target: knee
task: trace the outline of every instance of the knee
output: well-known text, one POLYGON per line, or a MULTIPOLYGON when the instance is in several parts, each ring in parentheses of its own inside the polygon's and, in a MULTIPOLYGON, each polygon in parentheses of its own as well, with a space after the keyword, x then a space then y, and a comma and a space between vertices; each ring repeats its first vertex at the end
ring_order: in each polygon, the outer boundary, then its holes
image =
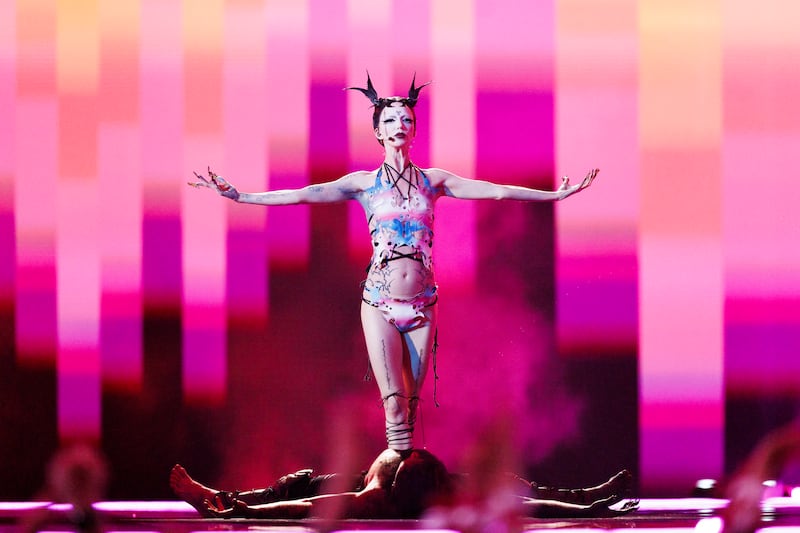
POLYGON ((406 421, 407 413, 407 401, 403 398, 396 395, 385 398, 383 403, 385 412, 386 420, 392 423, 401 423, 406 421))

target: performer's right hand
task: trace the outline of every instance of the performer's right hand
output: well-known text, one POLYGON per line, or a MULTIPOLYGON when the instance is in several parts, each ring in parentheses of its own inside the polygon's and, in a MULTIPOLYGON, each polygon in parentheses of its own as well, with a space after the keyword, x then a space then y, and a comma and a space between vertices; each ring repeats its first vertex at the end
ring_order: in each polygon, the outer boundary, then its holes
POLYGON ((188 182, 189 185, 197 188, 200 187, 206 187, 214 190, 219 194, 238 202, 239 194, 237 189, 223 178, 212 171, 209 166, 208 171, 208 179, 194 171, 194 174, 198 179, 198 181, 192 182, 188 182))

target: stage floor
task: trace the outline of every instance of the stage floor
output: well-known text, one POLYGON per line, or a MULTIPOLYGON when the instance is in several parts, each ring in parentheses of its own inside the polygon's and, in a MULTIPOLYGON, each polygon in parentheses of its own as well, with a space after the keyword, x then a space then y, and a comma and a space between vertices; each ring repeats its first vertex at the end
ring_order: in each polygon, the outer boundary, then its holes
MULTIPOLYGON (((102 521, 102 530, 108 532, 165 532, 184 533, 210 531, 244 532, 265 531, 279 531, 285 533, 367 531, 426 531, 448 532, 453 530, 429 529, 423 521, 347 520, 333 524, 316 520, 291 520, 201 519, 187 503, 174 501, 112 501, 95 504, 102 521)), ((526 519, 522 526, 526 532, 549 531, 560 529, 585 532, 622 530, 635 528, 666 532, 695 531, 699 533, 714 533, 720 530, 721 522, 717 516, 727 502, 719 499, 701 498, 678 499, 640 499, 639 511, 615 518, 558 520, 554 519, 526 519)), ((0 502, 0 533, 25 531, 22 525, 46 514, 51 519, 37 530, 57 532, 78 531, 66 521, 68 506, 34 502, 0 502)), ((800 531, 800 498, 771 498, 764 501, 762 531, 771 532, 800 531)), ((497 529, 491 529, 496 533, 503 533, 497 529)))

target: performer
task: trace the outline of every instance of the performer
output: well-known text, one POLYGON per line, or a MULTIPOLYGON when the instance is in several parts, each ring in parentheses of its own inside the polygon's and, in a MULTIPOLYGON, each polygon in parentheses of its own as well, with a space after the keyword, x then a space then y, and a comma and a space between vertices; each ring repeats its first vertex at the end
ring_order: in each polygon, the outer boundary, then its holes
POLYGON ((209 169, 207 178, 195 173, 198 179, 192 186, 209 188, 236 202, 269 206, 308 203, 328 203, 357 200, 366 212, 373 250, 362 292, 361 320, 371 367, 381 393, 385 414, 388 447, 400 451, 413 448, 413 433, 420 392, 436 347, 438 288, 435 280, 432 255, 433 241, 434 203, 442 196, 464 199, 503 199, 525 201, 554 201, 566 198, 587 188, 597 175, 598 169, 591 170, 579 184, 572 185, 565 175, 556 191, 547 191, 464 178, 439 168, 421 169, 411 161, 410 150, 416 134, 416 118, 414 110, 421 89, 427 84, 417 87, 413 79, 407 97, 379 97, 368 75, 367 88, 351 88, 364 93, 374 106, 373 123, 375 137, 384 149, 384 160, 377 169, 350 173, 334 181, 311 185, 297 189, 252 193, 240 192, 230 183, 209 169))
MULTIPOLYGON (((458 491, 466 476, 449 473, 442 462, 427 450, 414 449, 402 455, 395 450, 387 449, 378 456, 366 472, 352 479, 349 491, 332 493, 328 489, 339 474, 315 476, 310 468, 284 476, 269 488, 240 492, 222 491, 208 487, 194 480, 182 466, 175 465, 170 474, 170 486, 177 496, 191 505, 204 517, 235 517, 273 519, 300 519, 319 516, 324 505, 339 504, 339 518, 356 519, 417 519, 433 506, 458 503, 458 491)), ((631 474, 625 469, 599 486, 582 489, 556 489, 540 487, 519 477, 509 475, 508 481, 521 512, 528 516, 553 518, 557 517, 608 516, 630 512, 636 508, 636 501, 627 502, 617 511, 608 507, 620 501, 630 490, 631 474)))

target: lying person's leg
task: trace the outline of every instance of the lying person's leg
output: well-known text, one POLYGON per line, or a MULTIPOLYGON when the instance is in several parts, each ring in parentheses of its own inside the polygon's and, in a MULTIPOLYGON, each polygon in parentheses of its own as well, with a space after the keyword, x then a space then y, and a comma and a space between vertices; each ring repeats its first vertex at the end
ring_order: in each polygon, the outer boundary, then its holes
POLYGON ((176 464, 172 469, 170 473, 170 486, 176 496, 194 507, 202 516, 207 517, 213 516, 209 513, 205 501, 213 502, 216 496, 220 491, 206 486, 194 480, 182 466, 176 464))
POLYGON ((632 474, 627 470, 622 470, 603 483, 592 487, 575 489, 556 488, 539 486, 535 482, 531 482, 531 497, 540 500, 550 500, 579 505, 590 505, 597 501, 616 496, 621 498, 630 494, 632 482, 632 474))

